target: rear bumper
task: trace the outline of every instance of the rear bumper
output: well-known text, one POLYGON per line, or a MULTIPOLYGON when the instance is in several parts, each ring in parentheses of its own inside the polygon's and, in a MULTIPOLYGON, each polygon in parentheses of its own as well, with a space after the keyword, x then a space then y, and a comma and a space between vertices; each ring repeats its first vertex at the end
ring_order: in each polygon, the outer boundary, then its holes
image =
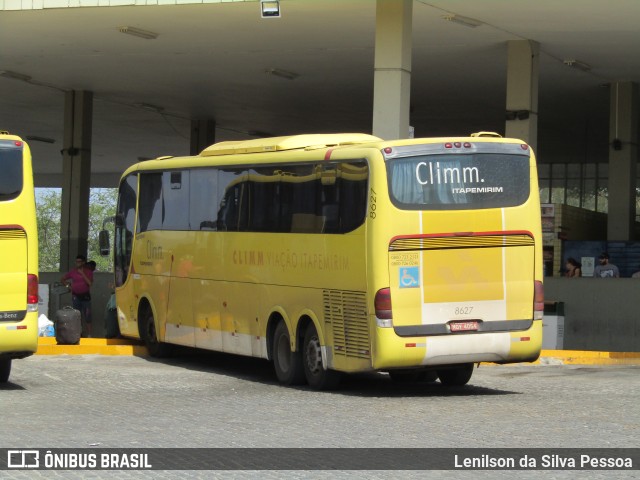
MULTIPOLYGON (((509 320, 504 321, 478 322, 478 328, 477 333, 500 332, 521 332, 529 330, 533 324, 533 320, 509 320)), ((448 325, 446 324, 434 324, 430 325, 399 326, 394 328, 395 333, 401 337, 427 336, 438 335, 452 335, 448 325)), ((459 335, 459 333, 454 333, 454 335, 459 335)))
MULTIPOLYGON (((472 333, 455 333, 406 336, 407 330, 402 331, 403 335, 399 336, 394 328, 375 328, 373 369, 405 368, 436 365, 452 365, 464 363, 492 362, 499 363, 534 362, 539 356, 542 343, 542 320, 526 320, 528 328, 513 330, 493 331, 480 331, 472 333)), ((415 328, 417 332, 421 326, 415 327, 398 327, 402 329, 415 328)))

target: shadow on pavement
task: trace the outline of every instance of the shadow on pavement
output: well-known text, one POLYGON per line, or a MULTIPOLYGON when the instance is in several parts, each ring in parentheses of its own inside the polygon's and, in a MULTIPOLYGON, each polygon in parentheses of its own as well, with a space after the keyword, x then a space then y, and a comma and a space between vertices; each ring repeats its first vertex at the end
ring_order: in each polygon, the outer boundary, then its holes
MULTIPOLYGON (((374 373, 344 374, 342 380, 337 390, 317 393, 332 395, 350 395, 364 397, 399 397, 426 396, 443 397, 447 396, 466 397, 493 395, 508 395, 521 394, 519 392, 483 387, 474 385, 473 377, 466 386, 456 387, 445 387, 439 382, 394 382, 386 373, 374 373)), ((292 387, 280 386, 275 375, 272 363, 266 360, 218 352, 212 352, 176 346, 171 357, 161 359, 150 357, 144 357, 147 361, 156 362, 192 370, 233 377, 251 382, 277 386, 281 388, 290 388, 306 391, 312 391, 309 386, 296 386, 292 387)))

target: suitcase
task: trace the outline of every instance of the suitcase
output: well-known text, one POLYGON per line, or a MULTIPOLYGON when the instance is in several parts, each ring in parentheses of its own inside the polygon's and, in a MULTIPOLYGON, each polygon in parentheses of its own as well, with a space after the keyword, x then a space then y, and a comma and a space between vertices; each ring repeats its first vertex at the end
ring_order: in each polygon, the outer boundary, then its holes
POLYGON ((57 345, 74 345, 79 343, 82 331, 81 312, 68 306, 57 311, 56 313, 55 332, 57 345))
POLYGON ((105 328, 106 332, 105 337, 108 339, 116 338, 120 337, 119 326, 117 316, 117 310, 115 307, 115 295, 112 295, 112 299, 108 303, 105 309, 105 315, 104 319, 105 323, 105 328))

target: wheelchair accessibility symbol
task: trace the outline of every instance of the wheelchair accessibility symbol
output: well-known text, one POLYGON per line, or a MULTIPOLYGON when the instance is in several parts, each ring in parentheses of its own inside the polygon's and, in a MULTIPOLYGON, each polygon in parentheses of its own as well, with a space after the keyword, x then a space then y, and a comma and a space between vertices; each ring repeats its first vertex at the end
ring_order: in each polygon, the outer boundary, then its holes
POLYGON ((415 288, 420 286, 419 279, 419 267, 404 267, 400 269, 399 286, 401 288, 415 288))

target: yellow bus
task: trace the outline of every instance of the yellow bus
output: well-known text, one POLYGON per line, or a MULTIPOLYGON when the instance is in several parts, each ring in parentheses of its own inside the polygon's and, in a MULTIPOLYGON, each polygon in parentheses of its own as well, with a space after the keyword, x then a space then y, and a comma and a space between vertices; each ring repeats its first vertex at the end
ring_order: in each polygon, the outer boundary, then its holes
POLYGON ((272 360, 278 380, 286 385, 306 383, 317 389, 336 387, 342 372, 387 371, 393 380, 438 380, 445 385, 465 385, 478 362, 509 363, 535 361, 541 349, 543 299, 540 213, 535 158, 530 146, 521 141, 484 133, 462 138, 426 138, 385 141, 367 134, 303 135, 217 143, 192 157, 165 157, 133 164, 122 176, 115 222, 114 254, 118 322, 123 336, 143 339, 152 355, 166 355, 170 343, 272 360))
POLYGON ((33 354, 37 350, 38 338, 38 250, 35 198, 30 148, 20 137, 0 131, 0 227, 0 383, 7 382, 11 371, 12 359, 23 358, 33 354))

